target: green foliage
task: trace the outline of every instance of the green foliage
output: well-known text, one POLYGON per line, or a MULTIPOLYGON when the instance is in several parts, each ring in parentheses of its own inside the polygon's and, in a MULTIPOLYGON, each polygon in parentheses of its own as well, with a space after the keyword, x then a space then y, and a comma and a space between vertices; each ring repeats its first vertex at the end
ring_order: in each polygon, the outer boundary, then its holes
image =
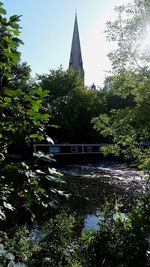
POLYGON ((124 218, 116 208, 116 203, 110 203, 105 209, 100 221, 98 231, 90 231, 77 238, 74 233, 75 221, 72 216, 58 215, 47 223, 42 230, 42 239, 38 244, 33 241, 29 227, 17 229, 20 225, 33 225, 34 221, 40 217, 44 218, 46 214, 59 207, 62 199, 70 196, 61 191, 62 177, 54 168, 50 168, 42 164, 44 160, 47 165, 53 160, 49 155, 45 155, 41 152, 35 153, 37 160, 33 163, 7 163, 4 157, 7 153, 7 148, 11 145, 20 146, 20 152, 33 141, 40 141, 44 139, 51 142, 50 138, 45 136, 46 125, 52 123, 56 128, 47 127, 48 132, 53 130, 52 137, 60 141, 81 142, 101 140, 99 136, 95 135, 92 128, 91 119, 96 117, 93 121, 95 129, 111 144, 103 148, 105 155, 112 153, 118 156, 122 155, 126 158, 134 158, 141 168, 149 169, 150 164, 149 149, 144 150, 141 145, 149 140, 150 127, 149 118, 150 107, 149 78, 149 54, 139 50, 139 39, 144 39, 145 27, 149 19, 150 6, 148 1, 135 1, 135 5, 124 6, 117 8, 118 18, 116 22, 107 24, 108 28, 107 34, 109 39, 118 42, 117 50, 109 55, 115 74, 107 79, 104 88, 99 92, 84 87, 82 78, 75 72, 62 70, 52 71, 47 75, 38 76, 36 86, 30 79, 30 67, 25 63, 20 64, 20 55, 17 49, 22 42, 19 38, 19 23, 20 17, 15 15, 8 19, 5 17, 7 13, 0 2, 0 37, 1 41, 0 48, 0 109, 1 113, 0 126, 1 165, 0 174, 0 218, 2 222, 2 226, 0 251, 1 261, 4 266, 25 266, 22 262, 30 266, 66 266, 79 267, 86 266, 90 267, 107 266, 148 266, 149 262, 148 256, 149 246, 148 242, 150 217, 149 195, 145 197, 135 210, 124 218), (128 17, 123 19, 123 12, 128 17), (8 238, 4 231, 8 234, 8 238))
MULTIPOLYGON (((112 63, 113 71, 112 76, 107 79, 104 88, 106 99, 107 112, 93 119, 94 127, 105 138, 109 144, 102 148, 104 155, 112 154, 116 156, 120 156, 133 161, 137 166, 146 170, 150 170, 150 150, 144 144, 150 143, 149 113, 150 101, 149 86, 150 82, 149 67, 149 55, 140 49, 140 43, 144 36, 148 23, 150 6, 148 1, 135 1, 135 5, 129 5, 116 8, 118 14, 118 18, 114 23, 108 22, 107 29, 108 39, 117 43, 117 49, 108 55, 112 63)), ((148 188, 148 195, 144 197, 138 207, 124 218, 116 209, 116 205, 110 203, 106 208, 99 224, 99 229, 94 238, 94 242, 91 246, 87 246, 86 250, 92 257, 87 266, 121 266, 125 267, 134 266, 150 266, 149 251, 149 243, 150 223, 149 219, 150 211, 150 197, 148 188)))
POLYGON ((8 18, 4 16, 8 13, 4 10, 2 2, 0 5, 0 37, 1 41, 0 48, 0 56, 1 60, 0 67, 0 106, 1 116, 0 123, 1 151, 6 153, 8 145, 13 144, 22 147, 29 143, 32 140, 43 140, 43 126, 47 123, 49 119, 49 115, 45 111, 43 105, 43 101, 48 95, 48 91, 44 90, 41 88, 31 88, 31 86, 27 87, 30 75, 30 69, 26 63, 19 64, 20 60, 20 54, 17 50, 18 46, 23 43, 18 37, 20 32, 19 29, 20 29, 19 25, 20 17, 15 15, 8 18))
POLYGON ((0 86, 2 89, 2 85, 4 77, 8 77, 7 78, 11 77, 11 72, 12 66, 16 65, 20 58, 20 54, 17 52, 17 48, 22 42, 17 36, 19 35, 19 31, 20 27, 19 26, 20 16, 11 16, 8 20, 5 16, 7 13, 5 9, 3 8, 3 4, 1 1, 0 6, 0 37, 1 41, 0 48, 0 56, 1 60, 0 65, 0 86))
POLYGON ((149 251, 149 245, 148 237, 150 232, 149 225, 150 204, 150 200, 149 196, 146 196, 136 209, 130 214, 125 217, 115 208, 117 208, 116 203, 110 203, 105 207, 104 212, 101 217, 99 224, 99 229, 94 236, 94 240, 92 246, 87 246, 88 251, 91 256, 91 261, 89 258, 89 262, 87 266, 124 266, 149 266, 149 260, 148 256, 147 251, 149 251))
POLYGON ((7 209, 11 210, 17 216, 14 219, 14 223, 23 224, 27 222, 29 224, 35 220, 34 209, 36 213, 35 207, 45 209, 49 207, 50 209, 58 208, 63 197, 70 197, 60 190, 60 185, 64 182, 61 177, 62 175, 53 168, 48 168, 48 171, 43 165, 43 168, 38 165, 38 161, 43 159, 48 162, 52 161, 51 160, 50 156, 39 152, 37 155, 37 159, 33 165, 28 165, 24 162, 16 164, 8 164, 4 165, 1 169, 1 175, 2 179, 1 182, 2 194, 0 200, 1 219, 5 219, 9 220, 9 216, 12 215, 8 213, 8 219, 5 215, 7 209))
POLYGON ((61 68, 55 71, 51 70, 49 75, 39 75, 38 77, 37 84, 41 86, 44 89, 49 91, 49 95, 47 98, 45 103, 47 106, 51 115, 50 122, 51 125, 58 125, 57 129, 52 127, 49 128, 50 134, 54 140, 61 142, 67 141, 68 142, 93 142, 97 140, 96 132, 93 129, 91 123, 92 118, 97 115, 105 110, 105 106, 104 97, 100 92, 89 89, 83 86, 83 81, 79 74, 75 72, 70 70, 64 72, 61 68))
POLYGON ((41 89, 41 91, 33 89, 27 92, 26 92, 21 89, 14 90, 12 89, 4 89, 3 97, 0 97, 1 101, 0 105, 2 116, 0 122, 0 133, 3 137, 3 141, 2 145, 6 144, 19 143, 23 145, 30 142, 30 140, 43 140, 43 126, 49 119, 49 115, 44 111, 42 103, 44 93, 44 97, 47 95, 46 92, 41 89))
POLYGON ((31 73, 31 69, 29 65, 28 66, 26 62, 20 63, 22 62, 17 63, 17 65, 13 66, 12 65, 11 75, 13 76, 8 78, 10 79, 5 80, 5 84, 3 81, 3 83, 6 88, 14 89, 18 90, 16 89, 20 88, 27 91, 27 92, 31 89, 33 88, 33 83, 30 75, 31 73))
POLYGON ((112 154, 116 156, 122 156, 128 159, 134 160, 134 161, 140 168, 149 169, 149 149, 144 149, 143 145, 150 142, 150 125, 149 121, 150 93, 149 57, 147 53, 145 58, 141 49, 142 40, 144 40, 149 21, 149 6, 148 2, 142 1, 135 1, 135 3, 131 5, 123 6, 116 8, 116 10, 118 17, 116 21, 107 23, 107 34, 110 41, 116 42, 117 48, 110 56, 114 73, 106 82, 104 88, 106 94, 107 112, 93 119, 94 127, 107 141, 109 145, 104 147, 103 151, 105 155, 112 154), (107 91, 108 86, 111 85, 111 89, 107 91))
MULTIPOLYGON (((7 209, 13 211, 14 209, 14 208, 8 201, 8 199, 10 195, 13 190, 13 188, 9 185, 5 183, 1 182, 0 181, 1 188, 0 203, 0 220, 4 220, 6 219, 5 210, 7 209)), ((4 180, 4 177, 3 178, 4 180)))
POLYGON ((150 232, 149 224, 150 224, 150 195, 145 195, 139 205, 131 213, 124 215, 119 211, 119 204, 116 200, 109 203, 104 207, 103 212, 100 217, 99 226, 98 231, 87 231, 82 235, 77 237, 75 234, 76 221, 71 215, 67 215, 63 213, 58 215, 54 218, 52 218, 42 227, 42 239, 37 245, 31 240, 26 229, 22 229, 17 232, 12 240, 5 244, 9 245, 9 252, 18 254, 18 259, 25 262, 29 266, 64 266, 68 267, 72 266, 85 266, 89 267, 110 266, 108 267, 119 266, 125 267, 136 266, 140 267, 149 266, 150 262, 149 254, 150 244, 148 239, 150 232))
MULTIPOLYGON (((37 159, 35 163, 27 164, 23 162, 16 163, 6 162, 8 149, 12 153, 20 153, 24 154, 31 142, 40 141, 44 139, 45 131, 45 125, 49 119, 49 114, 46 113, 46 109, 43 105, 43 101, 48 97, 48 91, 44 90, 40 87, 31 87, 31 84, 28 84, 30 76, 30 68, 24 63, 20 65, 20 55, 17 50, 18 46, 23 42, 18 38, 19 34, 19 23, 20 17, 15 15, 8 19, 4 17, 6 12, 3 8, 3 4, 0 2, 0 35, 1 41, 0 48, 0 56, 1 60, 0 67, 0 109, 1 113, 0 124, 0 146, 1 150, 0 181, 1 190, 0 205, 0 218, 6 222, 8 232, 10 226, 10 233, 14 226, 26 223, 30 224, 35 219, 34 212, 38 206, 43 209, 49 208, 54 209, 59 205, 59 200, 65 195, 60 189, 60 184, 63 182, 56 170, 48 168, 48 171, 44 166, 41 170, 38 165, 39 161, 43 159, 48 162, 52 160, 49 155, 39 154, 36 155, 37 159)), ((2 224, 4 230, 6 224, 2 224)), ((30 149, 28 153, 33 153, 30 149)))
POLYGON ((17 263, 18 261, 26 263, 29 266, 67 266, 65 267, 76 266, 80 267, 83 266, 91 267, 106 266, 119 266, 125 267, 136 266, 140 267, 149 266, 150 262, 149 254, 148 254, 150 247, 149 239, 150 229, 149 227, 150 223, 150 194, 144 196, 140 204, 131 213, 124 215, 119 211, 119 204, 116 200, 109 203, 104 207, 103 212, 100 217, 99 226, 98 231, 87 231, 79 237, 75 235, 76 222, 73 216, 62 213, 51 219, 41 228, 41 239, 37 244, 32 238, 32 236, 27 228, 22 228, 18 230, 11 239, 4 237, 1 240, 3 241, 5 248, 3 247, 5 251, 2 256, 2 262, 6 261, 8 249, 13 257, 13 261, 17 263))
POLYGON ((146 45, 144 47, 145 38, 148 33, 149 35, 148 28, 149 30, 150 15, 149 17, 150 12, 149 7, 149 2, 144 0, 140 1, 136 0, 132 3, 116 7, 115 10, 117 14, 117 19, 111 23, 110 21, 106 23, 107 28, 106 32, 108 40, 117 43, 117 48, 108 55, 110 59, 112 64, 113 70, 116 73, 124 71, 126 68, 130 67, 130 70, 142 71, 144 75, 148 74, 149 66, 149 61, 150 51, 146 45))
POLYGON ((56 218, 52 219, 49 220, 43 228, 42 231, 44 235, 43 239, 40 243, 40 252, 32 255, 34 256, 30 259, 29 264, 29 266, 53 266, 51 267, 60 266, 73 266, 78 266, 78 267, 82 266, 78 260, 77 257, 76 253, 78 246, 78 245, 74 236, 74 232, 73 230, 75 223, 75 219, 71 216, 65 214, 61 214, 56 216, 56 218))
POLYGON ((142 144, 149 143, 150 137, 149 132, 150 134, 149 113, 150 100, 149 87, 149 77, 144 77, 142 73, 139 74, 131 73, 127 71, 123 74, 119 74, 114 76, 113 83, 113 87, 111 93, 109 91, 108 100, 109 104, 109 99, 113 96, 117 96, 124 101, 125 105, 119 106, 114 103, 113 109, 108 110, 108 114, 101 114, 98 118, 93 119, 94 127, 97 131, 107 139, 110 145, 103 148, 104 154, 107 155, 110 153, 117 155, 115 156, 123 155, 127 159, 134 159, 138 165, 144 169, 149 169, 148 163, 149 161, 149 149, 143 149, 142 144), (132 97, 132 102, 128 102, 129 96, 132 97))
POLYGON ((34 252, 39 251, 39 248, 37 244, 33 242, 32 236, 30 234, 29 230, 25 227, 18 229, 14 235, 13 238, 9 239, 6 237, 1 237, 1 243, 2 241, 4 245, 1 244, 0 255, 0 263, 4 265, 2 266, 9 266, 16 267, 18 266, 23 267, 28 266, 24 263, 27 263, 29 258, 31 257, 34 252))

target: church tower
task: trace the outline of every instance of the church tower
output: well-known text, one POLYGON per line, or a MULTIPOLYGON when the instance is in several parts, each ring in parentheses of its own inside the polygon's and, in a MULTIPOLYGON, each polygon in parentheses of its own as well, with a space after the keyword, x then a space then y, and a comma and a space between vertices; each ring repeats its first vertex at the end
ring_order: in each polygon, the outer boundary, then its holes
POLYGON ((72 69, 79 72, 84 79, 84 73, 82 57, 80 42, 79 33, 78 27, 77 14, 75 14, 75 18, 73 34, 72 41, 70 57, 69 64, 69 69, 73 68, 72 69))

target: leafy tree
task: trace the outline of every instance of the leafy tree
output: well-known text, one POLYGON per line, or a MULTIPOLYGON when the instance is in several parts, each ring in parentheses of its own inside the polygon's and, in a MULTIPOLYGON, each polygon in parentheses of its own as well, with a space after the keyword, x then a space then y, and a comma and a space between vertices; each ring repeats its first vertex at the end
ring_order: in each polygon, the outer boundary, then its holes
POLYGON ((108 109, 107 114, 103 114, 93 120, 95 128, 112 144, 104 148, 104 154, 112 153, 118 156, 123 154, 127 158, 138 160, 138 165, 143 168, 149 168, 149 149, 144 150, 142 144, 148 143, 150 139, 149 130, 149 106, 150 102, 149 93, 149 83, 150 79, 149 72, 149 59, 148 54, 142 62, 142 55, 143 55, 139 46, 140 39, 144 36, 148 21, 147 15, 149 11, 149 3, 146 1, 135 1, 135 5, 129 5, 116 8, 118 15, 118 19, 113 23, 107 23, 108 28, 107 32, 111 41, 116 41, 118 46, 117 50, 109 55, 111 60, 114 71, 114 74, 111 79, 111 90, 108 96, 108 109), (123 17, 123 12, 125 12, 127 17, 123 17), (138 46, 134 47, 137 42, 138 46), (112 103, 115 98, 115 103, 112 103))
POLYGON ((2 228, 4 230, 7 232, 9 228, 9 234, 13 233, 16 227, 23 225, 26 223, 31 226, 36 218, 36 221, 41 215, 41 211, 46 213, 49 212, 49 213, 54 211, 54 209, 58 208, 61 202, 64 197, 69 197, 61 189, 61 185, 63 182, 62 175, 53 168, 47 168, 40 163, 43 161, 47 162, 47 164, 51 163, 52 159, 49 155, 45 155, 41 152, 39 152, 33 155, 37 158, 34 162, 29 164, 22 162, 16 164, 10 163, 6 165, 4 163, 0 165, 1 169, 1 186, 2 194, 0 200, 0 220, 6 220, 2 228))
MULTIPOLYGON (((102 149, 105 155, 112 153, 117 156, 122 156, 128 159, 132 159, 141 169, 150 170, 150 151, 148 147, 146 149, 146 143, 149 143, 150 137, 149 133, 150 131, 149 112, 150 101, 149 94, 150 90, 149 85, 150 81, 149 68, 149 51, 143 55, 144 51, 140 46, 141 40, 145 38, 145 32, 147 27, 149 10, 149 1, 135 1, 134 5, 123 6, 115 9, 118 13, 118 18, 114 23, 108 22, 107 32, 109 40, 117 42, 117 49, 108 55, 112 63, 113 70, 111 78, 105 85, 107 108, 107 113, 102 114, 98 117, 93 119, 94 126, 97 131, 105 137, 110 144, 102 149), (111 82, 111 88, 107 89, 111 82), (125 12, 125 17, 122 16, 125 12)), ((100 223, 100 228, 96 235, 93 242, 90 246, 88 252, 93 258, 91 266, 143 266, 144 264, 149 267, 149 260, 147 252, 149 249, 149 242, 147 242, 147 236, 149 232, 149 209, 150 205, 149 198, 149 186, 146 190, 147 194, 143 198, 138 208, 134 211, 124 220, 121 215, 117 214, 114 216, 112 206, 108 212, 107 208, 103 219, 100 223)))
POLYGON ((8 20, 5 15, 7 14, 6 10, 3 8, 3 4, 4 3, 0 2, 0 37, 1 41, 0 48, 0 56, 1 60, 0 67, 0 84, 1 94, 2 92, 2 88, 5 77, 9 78, 12 77, 11 74, 12 66, 15 66, 18 62, 20 58, 20 54, 17 50, 18 46, 23 43, 18 37, 20 32, 19 33, 20 28, 19 26, 20 16, 15 16, 17 15, 11 16, 8 20))
POLYGON ((124 5, 114 8, 117 13, 117 19, 113 22, 107 22, 107 28, 106 32, 108 40, 116 43, 117 48, 108 55, 111 61, 113 70, 116 73, 121 72, 127 68, 130 68, 130 70, 143 72, 143 75, 146 75, 149 70, 149 48, 145 45, 146 46, 141 45, 144 44, 147 35, 149 35, 149 22, 150 6, 149 1, 145 0, 135 0, 133 4, 124 5))
POLYGON ((12 71, 13 77, 9 79, 7 79, 5 87, 12 89, 16 89, 20 88, 27 91, 33 88, 33 82, 31 78, 31 69, 29 65, 28 66, 26 62, 20 63, 14 66, 13 65, 12 71))
POLYGON ((16 145, 16 152, 20 153, 26 145, 30 144, 31 140, 43 140, 44 127, 43 129, 44 124, 48 121, 49 115, 45 111, 42 103, 42 99, 46 97, 48 93, 47 91, 43 91, 42 88, 32 89, 27 92, 20 89, 9 89, 5 88, 4 90, 3 97, 1 97, 1 105, 0 103, 1 113, 0 127, 1 147, 6 149, 6 145, 16 145))
MULTIPOLYGON (((93 120, 95 124, 95 129, 107 139, 110 144, 103 149, 105 155, 112 153, 118 156, 123 156, 128 159, 134 159, 137 166, 146 170, 150 168, 150 155, 149 148, 145 148, 144 143, 149 143, 150 138, 149 131, 150 122, 149 121, 149 105, 150 107, 149 88, 150 77, 149 72, 149 50, 145 54, 145 50, 141 45, 141 40, 144 40, 148 25, 150 6, 149 1, 135 1, 133 5, 123 6, 116 8, 118 18, 114 23, 107 22, 107 35, 109 40, 116 42, 117 48, 109 54, 113 69, 111 79, 111 86, 110 90, 106 90, 107 94, 107 113, 101 115, 93 120), (113 103, 114 97, 120 101, 113 103)), ((94 241, 89 246, 91 252, 87 252, 92 255, 93 259, 90 266, 149 266, 149 257, 147 251, 149 251, 149 242, 147 238, 149 234, 149 210, 150 206, 149 195, 149 186, 147 186, 145 195, 137 208, 124 219, 114 208, 114 213, 111 205, 104 211, 104 216, 100 222, 100 228, 94 237, 94 241)), ((106 83, 106 89, 108 88, 108 83, 106 83)))
MULTIPOLYGON (((33 208, 36 204, 44 207, 48 207, 51 201, 45 202, 48 200, 53 199, 52 195, 60 195, 57 191, 57 185, 61 183, 58 178, 56 180, 57 172, 49 169, 49 175, 46 177, 45 168, 42 172, 39 168, 36 160, 36 166, 31 164, 19 163, 15 164, 10 160, 8 164, 7 160, 8 150, 14 153, 21 153, 27 155, 27 147, 35 141, 44 139, 44 128, 49 119, 49 115, 45 111, 43 104, 43 100, 47 97, 48 91, 44 90, 40 87, 26 88, 25 77, 28 78, 30 73, 29 67, 25 64, 20 64, 20 55, 17 50, 20 43, 22 43, 18 37, 19 35, 19 16, 13 16, 8 19, 5 18, 6 12, 1 2, 0 5, 0 36, 1 34, 0 55, 1 60, 0 67, 0 77, 1 81, 0 86, 0 109, 1 113, 0 124, 0 146, 1 150, 0 167, 0 188, 1 192, 0 203, 0 219, 5 220, 13 210, 17 220, 18 220, 21 209, 24 209, 25 214, 29 213, 32 218, 33 208), (55 191, 51 192, 53 182, 55 185, 55 191)), ((44 159, 51 163, 51 159, 49 156, 37 155, 41 160, 44 159)), ((28 153, 32 153, 31 149, 28 153)))
POLYGON ((0 36, 1 40, 0 49, 0 56, 1 60, 0 67, 0 109, 1 113, 0 128, 1 151, 6 151, 8 144, 16 144, 18 143, 23 146, 28 143, 31 139, 35 139, 40 140, 43 138, 43 128, 44 124, 48 121, 48 114, 46 114, 42 103, 43 99, 47 96, 48 92, 41 89, 43 88, 35 88, 28 90, 26 88, 27 84, 24 79, 29 78, 30 70, 28 66, 24 63, 19 65, 20 59, 20 54, 17 50, 18 46, 23 42, 18 38, 20 29, 19 24, 20 16, 14 15, 7 19, 5 16, 7 12, 3 7, 3 3, 0 3, 0 36))
POLYGON ((50 74, 46 75, 42 75, 38 76, 38 85, 42 86, 42 88, 49 91, 49 96, 46 100, 46 102, 51 114, 50 123, 52 125, 57 125, 58 129, 50 128, 51 136, 58 141, 61 142, 67 141, 68 142, 94 142, 99 139, 94 131, 93 131, 91 123, 92 117, 97 115, 105 110, 105 103, 104 98, 100 92, 91 90, 83 86, 83 81, 79 74, 75 72, 70 70, 64 72, 61 68, 55 71, 50 71, 50 74))
POLYGON ((150 232, 149 225, 149 214, 150 210, 149 201, 150 201, 149 196, 145 196, 139 205, 129 214, 125 218, 118 210, 118 204, 116 200, 106 204, 103 212, 100 218, 99 224, 99 228, 95 231, 89 231, 82 236, 79 243, 79 252, 83 266, 93 267, 106 266, 112 267, 114 266, 118 267, 120 266, 125 267, 136 266, 140 267, 145 266, 149 266, 150 261, 148 253, 149 249, 149 242, 147 238, 150 232))

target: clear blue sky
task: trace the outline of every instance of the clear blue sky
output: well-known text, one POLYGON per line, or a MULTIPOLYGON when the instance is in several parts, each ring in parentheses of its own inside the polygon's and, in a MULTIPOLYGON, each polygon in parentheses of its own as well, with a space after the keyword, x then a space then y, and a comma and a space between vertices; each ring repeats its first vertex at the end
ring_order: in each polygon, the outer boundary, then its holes
MULTIPOLYGON (((101 61, 101 55, 96 54, 97 62, 93 60, 94 56, 95 50, 91 44, 97 42, 94 33, 94 25, 98 25, 98 30, 95 34, 101 38, 103 38, 102 33, 104 29, 104 25, 102 26, 106 21, 106 13, 109 13, 110 4, 116 4, 116 0, 61 0, 45 0, 41 1, 33 0, 4 0, 4 4, 9 16, 15 14, 22 15, 20 24, 22 28, 21 38, 25 44, 20 49, 22 56, 22 61, 26 61, 31 66, 33 77, 35 73, 41 74, 48 73, 49 69, 57 69, 61 64, 65 70, 68 68, 74 21, 75 10, 77 9, 79 29, 83 60, 86 78, 86 83, 96 82, 97 84, 102 81, 104 74, 101 66, 96 64, 101 61), (94 67, 97 68, 94 73, 94 67), (97 77, 94 75, 97 71, 97 77), (89 69, 91 65, 92 70, 89 69)), ((103 47, 99 47, 102 53, 103 55, 103 47)))

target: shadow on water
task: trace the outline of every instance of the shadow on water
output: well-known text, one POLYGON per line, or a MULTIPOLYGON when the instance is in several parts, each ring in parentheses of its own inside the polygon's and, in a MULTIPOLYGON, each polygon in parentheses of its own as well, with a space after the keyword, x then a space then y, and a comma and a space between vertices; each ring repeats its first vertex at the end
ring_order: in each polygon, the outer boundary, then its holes
POLYGON ((124 214, 128 212, 135 206, 137 202, 141 197, 145 189, 146 184, 145 180, 145 176, 144 172, 132 169, 130 169, 127 165, 118 163, 114 161, 110 162, 99 162, 90 164, 74 165, 67 165, 59 170, 64 174, 64 178, 66 182, 64 189, 67 193, 71 193, 71 197, 64 207, 69 213, 75 213, 79 220, 79 216, 84 222, 83 228, 91 229, 95 229, 99 219, 99 215, 103 205, 108 201, 111 201, 115 196, 121 205, 121 212, 124 214))

